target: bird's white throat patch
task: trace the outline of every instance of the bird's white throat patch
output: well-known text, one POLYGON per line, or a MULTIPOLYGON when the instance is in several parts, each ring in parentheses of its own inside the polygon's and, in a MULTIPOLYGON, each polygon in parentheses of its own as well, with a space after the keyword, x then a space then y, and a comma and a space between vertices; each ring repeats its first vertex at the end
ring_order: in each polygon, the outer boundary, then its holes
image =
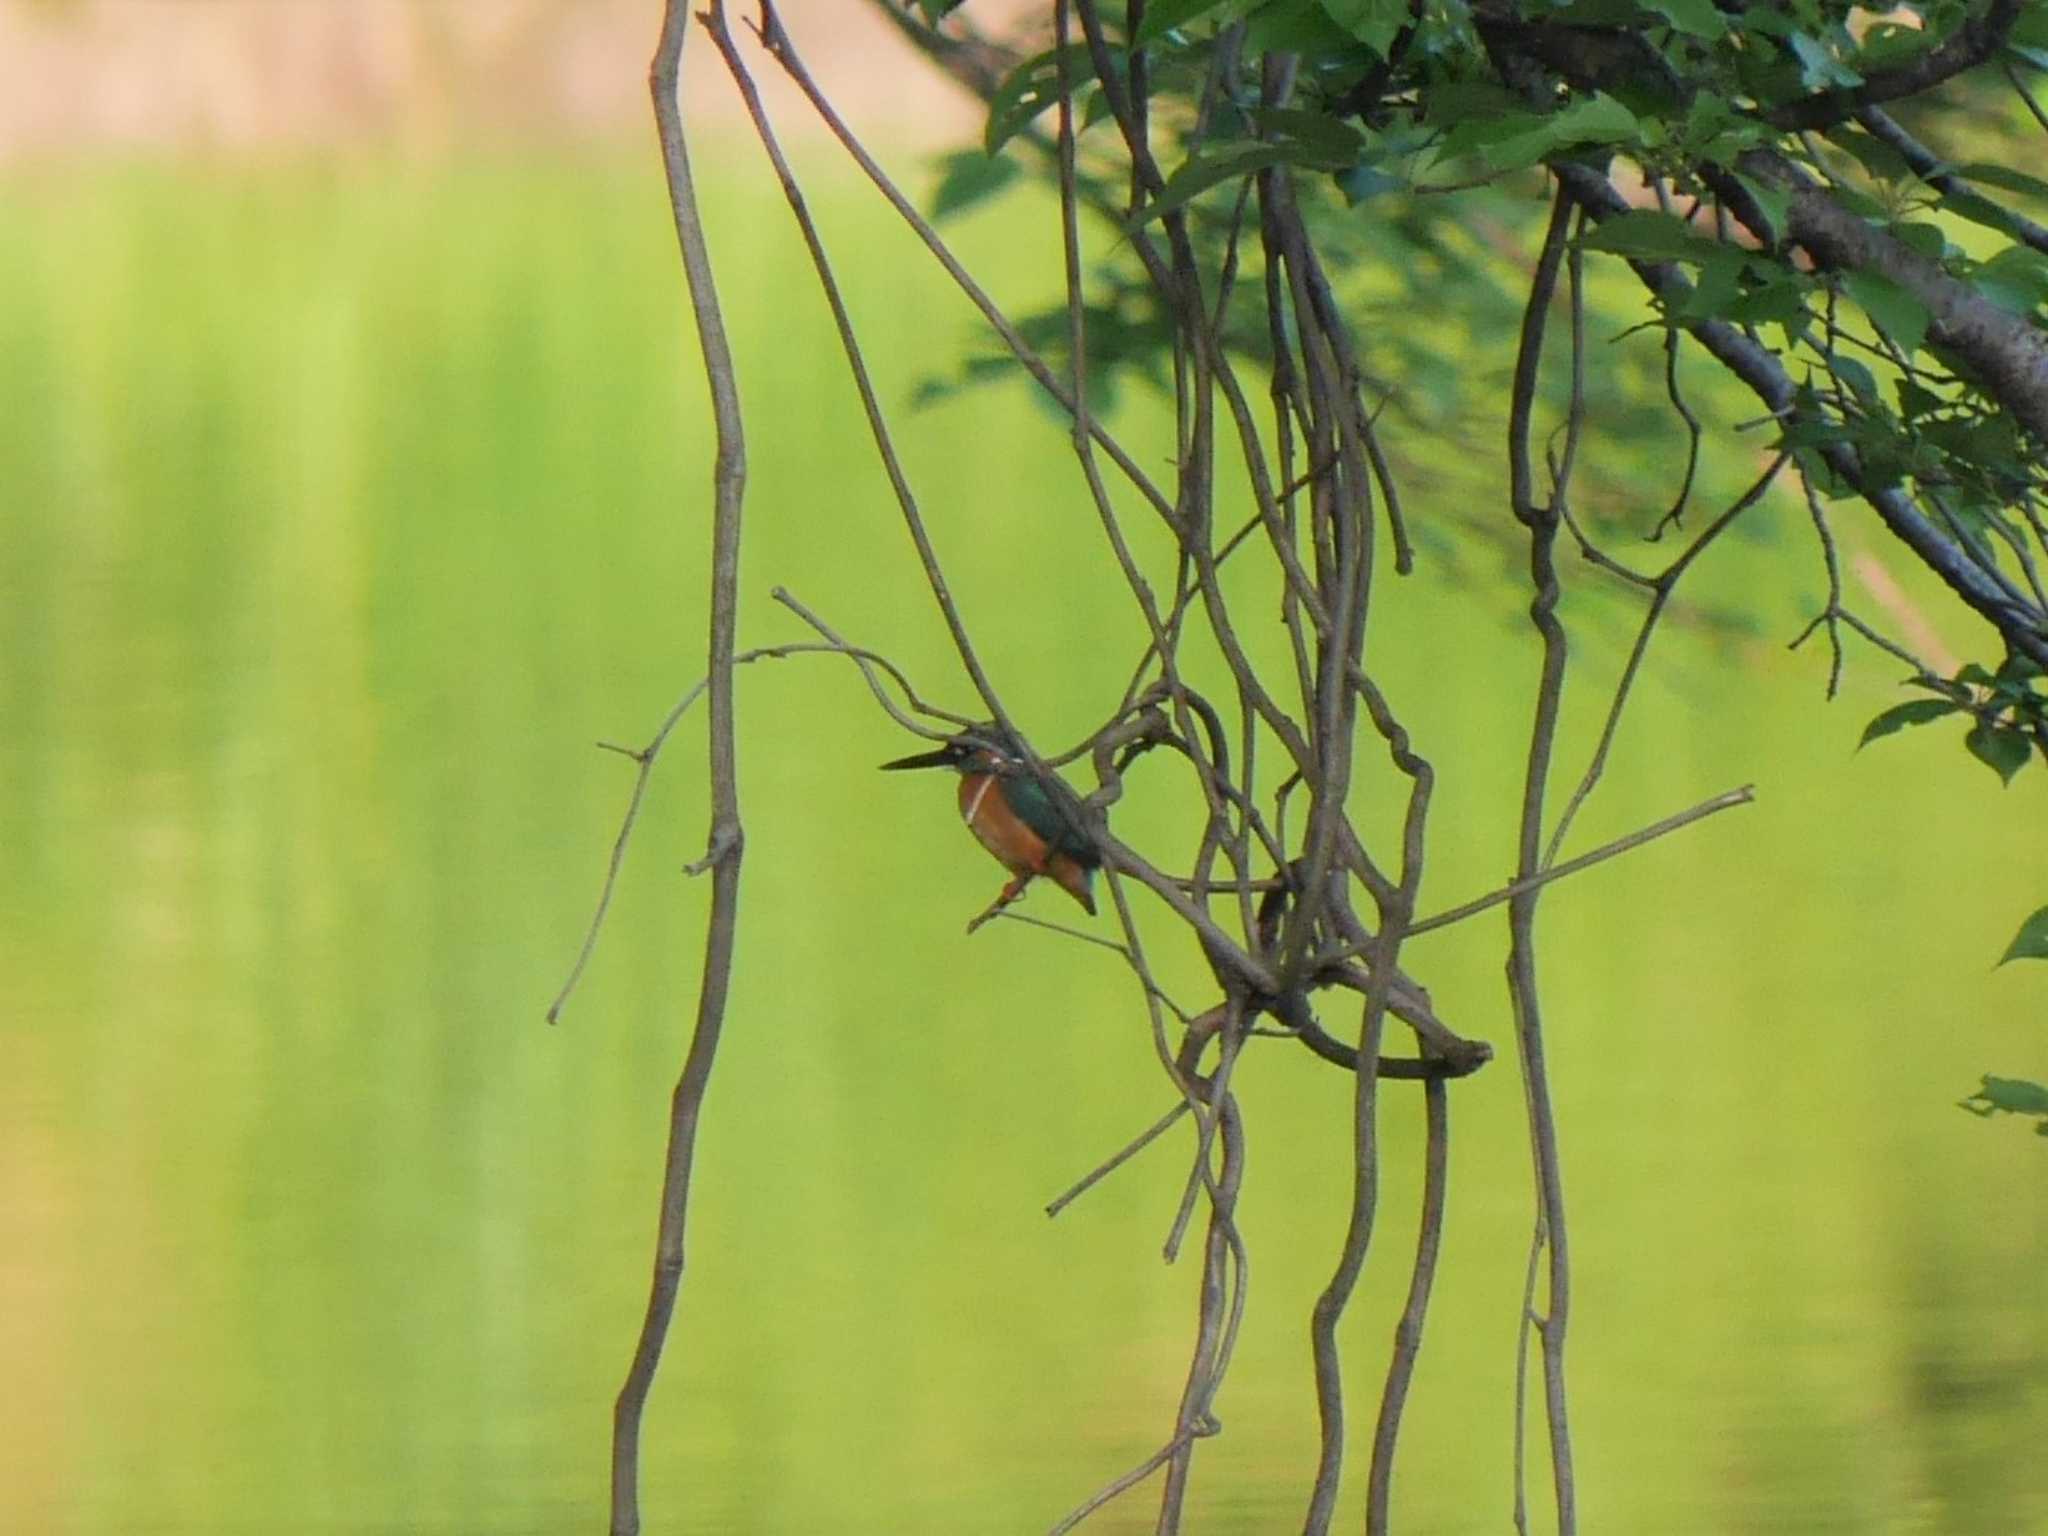
POLYGON ((983 802, 995 783, 995 777, 991 775, 986 777, 974 792, 963 811, 964 819, 970 827, 975 825, 983 802))

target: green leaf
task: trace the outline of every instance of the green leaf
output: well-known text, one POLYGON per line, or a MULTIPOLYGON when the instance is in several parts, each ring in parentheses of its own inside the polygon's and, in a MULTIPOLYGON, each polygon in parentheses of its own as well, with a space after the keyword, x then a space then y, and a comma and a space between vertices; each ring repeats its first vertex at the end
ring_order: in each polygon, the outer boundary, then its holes
POLYGON ((1584 143, 1615 143, 1633 139, 1640 132, 1640 124, 1634 113, 1618 100, 1603 92, 1575 100, 1550 120, 1555 141, 1559 146, 1584 143))
POLYGON ((1926 11, 1910 12, 1902 8, 1890 14, 1897 16, 1912 16, 1916 23, 1911 26, 1901 25, 1891 21, 1872 19, 1863 32, 1855 54, 1858 65, 1866 75, 1901 67, 1929 50, 1927 29, 1936 23, 1918 20, 1926 11))
POLYGON ((1844 183, 1831 188, 1832 198, 1845 210, 1873 222, 1883 222, 1890 217, 1890 211, 1879 201, 1851 185, 1844 183))
POLYGON ((1621 142, 1637 138, 1641 124, 1630 110, 1611 96, 1597 94, 1577 100, 1558 112, 1546 115, 1516 111, 1479 111, 1453 122, 1440 147, 1440 160, 1478 152, 1492 170, 1505 171, 1532 165, 1559 151, 1580 144, 1621 142))
POLYGON ((1726 19, 1711 0, 1647 0, 1647 9, 1665 17, 1677 31, 1693 36, 1712 39, 1720 37, 1727 29, 1726 19))
POLYGON ((1843 288, 1908 357, 1918 351, 1924 340, 1931 316, 1925 304, 1897 283, 1868 270, 1846 273, 1842 280, 1843 288))
POLYGON ((1749 260, 1738 250, 1727 248, 1720 255, 1702 260, 1693 291, 1671 312, 1676 320, 1689 321, 1721 317, 1740 298, 1740 280, 1749 260))
POLYGON ((1133 229, 1180 207, 1211 188, 1277 165, 1293 164, 1319 170, 1339 169, 1303 145, 1287 142, 1267 142, 1236 146, 1186 161, 1169 176, 1157 199, 1136 212, 1126 225, 1133 229))
POLYGON ((2028 958, 2048 961, 2048 905, 2035 912, 2022 923, 2015 937, 1998 963, 2002 965, 2015 959, 2028 958))
POLYGON ((1933 698, 1912 700, 1888 708, 1870 721, 1863 731, 1858 748, 1910 726, 1927 723, 1957 711, 1961 707, 1948 699, 1933 698))
POLYGON ((1738 173, 1737 179, 1749 192, 1769 221, 1773 231, 1782 239, 1787 228, 1790 189, 1755 177, 1738 173))
POLYGON ((1159 40, 1165 33, 1207 18, 1233 19, 1251 9, 1259 0, 1149 0, 1139 26, 1131 39, 1133 47, 1141 47, 1159 40))
POLYGON ((1367 146, 1366 136, 1351 124, 1324 112, 1294 109, 1261 109, 1253 113, 1253 118, 1263 137, 1270 140, 1290 142, 1322 157, 1332 166, 1350 165, 1365 153, 1367 146))
POLYGON ((1992 724, 1980 719, 1967 736, 1965 743, 1970 752, 2000 775, 2002 781, 2007 785, 2030 758, 2032 749, 2029 739, 2023 732, 2010 727, 1992 724))
MULTIPOLYGON (((2008 415, 1950 416, 1928 422, 1922 427, 1923 438, 1977 470, 1994 469, 2002 473, 2023 475, 2029 472, 2028 456, 2022 448, 2017 425, 2008 415)), ((1969 508, 1959 501, 1955 509, 1959 515, 1968 515, 1969 508)))
POLYGON ((2008 35, 2012 44, 2048 46, 2048 13, 2038 7, 2023 6, 2013 22, 2008 35))
POLYGON ((2044 668, 2031 657, 2014 650, 2001 665, 1996 672, 1996 681, 2000 683, 2022 684, 2031 680, 2044 676, 2044 668))
POLYGON ((1891 223, 1888 232, 1903 244, 1930 261, 1941 262, 1950 254, 1950 248, 1946 234, 1938 224, 1922 221, 1902 221, 1891 223))
POLYGON ((1795 30, 1788 39, 1801 68, 1802 83, 1809 90, 1859 86, 1864 82, 1859 74, 1837 59, 1827 45, 1808 33, 1795 30))
POLYGON ((1850 392, 1871 406, 1882 408, 1882 397, 1876 378, 1872 371, 1859 360, 1844 353, 1837 353, 1830 361, 1829 365, 1835 379, 1847 387, 1850 392))
MULTIPOLYGON (((990 100, 989 113, 984 134, 984 150, 991 156, 1057 101, 1059 92, 1059 50, 1049 50, 1020 63, 1000 85, 990 100)), ((1086 44, 1072 44, 1066 50, 1069 85, 1075 87, 1096 77, 1092 55, 1086 44)))
POLYGON ((1855 159, 1869 176, 1880 182, 1900 181, 1912 177, 1913 173, 1900 152, 1888 144, 1866 133, 1854 130, 1845 125, 1829 130, 1828 141, 1855 159))
POLYGON ((1658 210, 1635 210, 1605 219, 1582 242, 1586 248, 1643 260, 1678 260, 1701 263, 1724 260, 1730 248, 1719 241, 1696 233, 1684 219, 1658 210))
POLYGON ((1337 175, 1337 183, 1345 198, 1348 206, 1355 207, 1375 197, 1388 192, 1407 189, 1408 183, 1402 178, 1370 165, 1361 164, 1337 175))
POLYGON ((1910 379, 1902 376, 1896 383, 1900 412, 1908 421, 1922 418, 1946 407, 1947 401, 1910 379))
POLYGON ((1356 40, 1315 0, 1278 0, 1253 12, 1248 19, 1244 48, 1248 55, 1269 52, 1296 52, 1308 57, 1342 56, 1347 48, 1355 48, 1356 40))
POLYGON ((2017 314, 2026 315, 2048 301, 2048 260, 2029 248, 2014 245, 1977 266, 1968 276, 1969 283, 1993 302, 2017 314))
POLYGON ((1463 155, 1541 129, 1547 119, 1538 114, 1514 109, 1488 110, 1480 109, 1448 122, 1447 131, 1440 146, 1440 152, 1445 158, 1463 155))
POLYGON ((2025 230, 2022 221, 2010 211, 1987 198, 1973 192, 1944 194, 1936 204, 1941 210, 2014 239, 2024 238, 2025 230))
POLYGON ((1000 155, 992 156, 973 149, 946 155, 941 162, 942 174, 929 202, 928 215, 936 222, 958 215, 996 195, 1016 181, 1021 172, 1014 160, 1000 155))
POLYGON ((2012 192, 2048 200, 2048 181, 1996 163, 1973 162, 1955 167, 1955 173, 1967 180, 1978 182, 2012 192))
POLYGON ((1352 36, 1364 43, 1382 59, 1387 59, 1392 42, 1409 20, 1410 8, 1407 0, 1321 0, 1324 11, 1352 36))
POLYGON ((1523 169, 1540 163, 1560 148, 1555 133, 1546 125, 1517 137, 1502 140, 1483 151, 1483 159, 1492 170, 1504 172, 1523 169))
POLYGON ((1758 324, 1773 322, 1789 327, 1801 326, 1810 318, 1806 303, 1809 289, 1806 279, 1793 274, 1773 271, 1764 281, 1742 294, 1722 311, 1723 318, 1738 324, 1758 324))
POLYGON ((1518 114, 1516 96, 1494 81, 1482 80, 1448 81, 1428 92, 1425 102, 1425 122, 1438 127, 1454 127, 1468 122, 1489 121, 1518 114))

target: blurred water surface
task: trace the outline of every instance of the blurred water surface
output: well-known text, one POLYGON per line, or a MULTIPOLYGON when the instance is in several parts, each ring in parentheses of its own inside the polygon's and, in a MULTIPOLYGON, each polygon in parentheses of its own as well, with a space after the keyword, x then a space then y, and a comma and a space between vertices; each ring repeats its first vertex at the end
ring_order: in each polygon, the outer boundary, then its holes
MULTIPOLYGON (((609 1408, 643 1301, 667 1099, 693 1000, 705 893, 677 873, 704 835, 700 738, 686 727, 663 766, 598 957, 562 1028, 540 1022, 586 918, 631 770, 592 741, 643 739, 701 664, 708 432, 660 189, 641 157, 524 166, 307 161, 260 171, 11 172, 0 196, 0 978, 0 1529, 29 1532, 535 1532, 598 1527, 609 1408)), ((2002 795, 1950 740, 1919 732, 1851 756, 1892 678, 1866 665, 1824 710, 1818 657, 1783 653, 1802 595, 1793 501, 1700 582, 1715 602, 1767 601, 1751 636, 1678 633, 1651 674, 1578 847, 1752 779, 1760 801, 1551 893, 1543 949, 1577 1271, 1571 1374, 1588 1532, 2048 1531, 2048 1144, 1950 1107, 1984 1070, 2041 1075, 2043 976, 1990 964, 2048 886, 2038 772, 2002 795)), ((1168 1103, 1136 996, 1109 956, 1015 924, 960 934, 998 881, 933 781, 871 771, 906 746, 836 661, 802 658, 744 674, 745 907, 728 1039, 708 1107, 684 1303, 648 1424, 646 1508, 657 1531, 997 1532, 1037 1530, 1164 1434, 1184 1369, 1195 1277, 1157 1259, 1187 1150, 1154 1151, 1050 1225, 1040 1205, 1168 1103)), ((795 637, 766 592, 781 582, 955 704, 965 699, 776 202, 714 173, 710 209, 754 430, 744 640, 795 637)), ((951 576, 1020 717, 1062 743, 1100 718, 1140 645, 1053 424, 1020 393, 996 388, 898 419, 951 576)), ((1531 1209, 1494 914, 1411 951, 1446 1014, 1504 1058, 1455 1093, 1452 1214, 1395 1496, 1401 1531, 1447 1535, 1508 1527, 1513 1337, 1531 1209)), ((1279 1041, 1246 1060, 1252 1313, 1195 1480, 1199 1531, 1287 1529, 1314 1464, 1304 1324, 1340 1240, 1349 1084, 1279 1041)), ((1425 907, 1448 906, 1503 876, 1533 653, 1511 589, 1468 574, 1388 587, 1380 663, 1442 779, 1425 907)), ((915 254, 847 191, 822 200, 888 399, 899 403, 970 326, 915 254)), ((1381 1234, 1346 1329, 1357 1456, 1344 1519, 1356 1520, 1371 1410, 1412 1243, 1420 1112, 1390 1086, 1381 1234)), ((960 238, 1006 296, 1044 296, 1044 230, 998 213, 960 238)), ((1566 769, 1576 771, 1626 633, 1620 610, 1585 605, 1566 769)), ((1186 805, 1170 765, 1145 763, 1118 825, 1171 859, 1186 805)), ((1413 445, 1423 526, 1485 504, 1481 472, 1413 445)), ((1166 973, 1199 1004, 1199 961, 1161 934, 1166 973)), ((1098 1528, 1149 1530, 1142 1495, 1098 1528)))

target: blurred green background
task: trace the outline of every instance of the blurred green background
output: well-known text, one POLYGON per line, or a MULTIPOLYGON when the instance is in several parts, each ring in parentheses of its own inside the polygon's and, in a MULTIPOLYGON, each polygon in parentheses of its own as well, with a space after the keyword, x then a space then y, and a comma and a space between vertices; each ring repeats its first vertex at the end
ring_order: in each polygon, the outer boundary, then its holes
MULTIPOLYGON (((605 938, 562 1028, 540 1022, 586 920, 631 772, 593 740, 643 740, 702 665, 709 427, 652 149, 600 137, 410 152, 401 144, 19 156, 0 172, 0 1530, 30 1532, 535 1532, 599 1528, 609 1407, 643 1306, 668 1096, 693 1005, 706 892, 678 872, 704 838, 700 720, 664 758, 605 938)), ((2048 1145, 1951 1107, 1985 1070, 2041 1076, 2043 974, 1991 963, 2048 887, 2038 772, 2004 792, 1945 735, 1919 731, 1854 756, 1860 725, 1895 696, 1891 668, 1860 658, 1827 708, 1821 656, 1782 648, 1821 592, 1789 494, 1698 573, 1692 617, 1664 641, 1578 848, 1752 779, 1759 802, 1557 888, 1546 901, 1544 963, 1577 1275, 1571 1370, 1585 1529, 1597 1532, 2048 1532, 2048 1145)), ((871 772, 907 747, 841 663, 805 657, 742 674, 745 905, 727 1041, 707 1109, 683 1303, 649 1417, 645 1498, 652 1531, 996 1532, 1038 1530, 1165 1435, 1186 1363, 1196 1276, 1157 1257, 1186 1165, 1184 1132, 1048 1224, 1042 1203, 1168 1105, 1137 994, 1109 956, 1017 924, 961 935, 1000 877, 957 825, 944 784, 871 772)), ((954 585, 1018 714, 1049 744, 1074 738, 1113 703, 1141 634, 1097 545, 1058 427, 1019 389, 996 386, 909 411, 918 383, 976 341, 969 314, 815 145, 813 188, 954 585)), ((797 637, 766 592, 781 583, 957 707, 968 699, 845 384, 822 305, 748 145, 712 138, 704 191, 753 434, 743 644, 797 637)), ((1494 914, 1418 942, 1408 957, 1451 1020, 1504 1055, 1454 1094, 1451 1223, 1395 1490, 1400 1530, 1452 1534, 1507 1529, 1514 1329, 1532 1207, 1494 914)), ((1375 618, 1387 686, 1442 774, 1425 908, 1449 906, 1505 875, 1534 653, 1502 555, 1472 530, 1497 514, 1497 433, 1405 445, 1428 561, 1375 618)), ((1280 1041, 1245 1060, 1251 1313, 1195 1477, 1197 1531, 1266 1532, 1296 1522, 1314 1461, 1305 1322, 1342 1235, 1349 1082, 1280 1041)), ((1357 1518, 1370 1417, 1413 1242, 1420 1108, 1389 1086, 1381 1233, 1344 1330, 1357 1446, 1343 1518, 1357 1518)), ((1013 303, 1043 302, 1057 274, 1050 228, 1028 197, 960 225, 961 250, 1013 303)), ((1626 607, 1583 601, 1565 771, 1577 771, 1629 635, 1626 607)), ((1185 856, 1177 775, 1148 761, 1118 827, 1169 862, 1185 856)), ((1611 503, 1639 506, 1641 457, 1583 470, 1611 503)), ((1200 1006, 1200 964, 1157 927, 1169 982, 1200 1006)), ((1463 360, 1482 384, 1506 366, 1500 342, 1463 360)), ((1124 425, 1156 446, 1154 407, 1133 397, 1124 425)), ((1150 1529, 1143 1494, 1096 1528, 1150 1529)), ((1911 581, 1936 629, 1962 625, 1911 581)))

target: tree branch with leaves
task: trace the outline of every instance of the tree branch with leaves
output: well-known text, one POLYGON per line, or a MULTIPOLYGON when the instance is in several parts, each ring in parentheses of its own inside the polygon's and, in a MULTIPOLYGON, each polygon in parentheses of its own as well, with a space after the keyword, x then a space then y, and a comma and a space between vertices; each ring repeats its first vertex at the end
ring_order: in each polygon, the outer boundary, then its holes
MULTIPOLYGON (((2010 99, 1998 70, 2048 67, 2048 15, 2008 0, 1915 6, 1877 18, 1846 4, 1663 0, 1618 20, 1611 5, 1389 0, 1050 0, 1029 39, 998 39, 964 6, 876 2, 931 65, 982 102, 987 125, 922 210, 825 97, 784 17, 764 0, 739 23, 719 0, 699 19, 729 70, 834 321, 852 392, 957 666, 961 709, 925 704, 901 667, 792 603, 817 638, 736 650, 741 428, 689 185, 673 66, 687 19, 671 5, 654 76, 661 142, 719 423, 709 675, 714 903, 697 1033, 676 1096, 654 1290, 615 1427, 613 1531, 637 1531, 637 1423, 678 1288, 694 1131, 723 1018, 740 856, 731 678, 744 660, 814 650, 851 657, 893 719, 928 740, 980 742, 1002 775, 1047 799, 1105 881, 1119 936, 1105 940, 1010 908, 1038 870, 1016 873, 977 944, 1017 924, 1114 951, 1128 971, 1171 1109, 1048 1207, 1054 1214, 1186 1121, 1193 1141, 1165 1255, 1202 1224, 1189 1367, 1154 1452, 1080 1499, 1055 1532, 1156 1481, 1160 1533, 1181 1530, 1251 1292, 1241 1206, 1250 1117, 1235 1090, 1286 1039, 1348 1078, 1349 1163, 1319 1195, 1345 1214, 1345 1233, 1305 1328, 1319 1438, 1301 1488, 1309 1536, 1335 1522, 1355 1401, 1338 1328, 1374 1251, 1390 1084, 1419 1082, 1423 1207, 1366 1466, 1366 1529, 1391 1532, 1402 1411, 1419 1371, 1450 1188, 1450 1098, 1493 1050, 1438 1014, 1414 940, 1505 905, 1502 961, 1529 1132, 1532 1243, 1522 1260, 1513 1481, 1518 1529, 1578 1527, 1566 1355, 1573 1280, 1538 922, 1550 885, 1751 798, 1736 788, 1592 850, 1571 852, 1573 822, 1601 783, 1634 687, 1685 583, 1781 485, 1797 488, 1825 570, 1831 694, 1847 636, 1865 640, 1925 693, 1872 721, 1869 736, 1966 715, 1970 749, 2008 778, 2048 744, 2045 444, 2048 440, 2048 265, 2040 226, 2011 204, 2048 195, 2019 165, 1957 154, 2010 99), (1015 660, 983 646, 944 569, 952 516, 921 502, 861 348, 861 296, 843 287, 753 79, 777 67, 986 326, 990 345, 1065 415, 1075 482, 1099 533, 1071 552, 1116 573, 1144 637, 1082 739, 1050 751, 1004 698, 1015 660), (1461 542, 1516 554, 1529 620, 1530 668, 1487 700, 1529 721, 1521 787, 1503 813, 1502 886, 1429 916, 1419 910, 1436 787, 1461 766, 1428 756, 1382 660, 1391 585, 1461 542), (1757 473, 1659 566, 1645 570, 1585 504, 1615 446, 1598 402, 1629 349, 1647 349, 1683 473, 1642 505, 1643 539, 1685 530, 1707 464, 1734 456, 1757 473), (1833 529, 1859 505, 1900 556, 1926 567, 2003 652, 1940 677, 1855 610, 1833 529), (947 243, 938 219, 1033 175, 1052 191, 1058 301, 1023 316, 1000 307, 947 243), (1567 730, 1566 690, 1579 688, 1567 597, 1580 589, 1641 605, 1633 647, 1586 740, 1567 730), (1504 398, 1431 417, 1419 393, 1446 323, 1519 338, 1504 398), (1438 506, 1411 481, 1431 452, 1468 451, 1451 416, 1498 421, 1499 494, 1487 508, 1438 506), (1151 754, 1179 768, 1145 784, 1182 815, 1181 853, 1124 839, 1109 824, 1135 763, 1151 754), (1122 442, 1112 404, 1132 388, 1172 421, 1168 473, 1122 442), (1533 1360, 1549 1467, 1547 1523, 1528 1498, 1524 1402, 1533 1360), (1185 933, 1203 962, 1195 981, 1156 969, 1160 931, 1185 933), (1365 782, 1397 794, 1398 831, 1375 835, 1355 814, 1365 782), (1722 405, 1746 389, 1766 414, 1731 430, 1722 405), (1585 761, 1559 804, 1556 764, 1585 761)), ((609 870, 617 875, 652 765, 681 708, 647 746, 609 870)), ((1990 1079, 1965 1107, 2033 1113, 2010 1079, 1990 1079)), ((577 974, 609 904, 610 875, 577 974)))

